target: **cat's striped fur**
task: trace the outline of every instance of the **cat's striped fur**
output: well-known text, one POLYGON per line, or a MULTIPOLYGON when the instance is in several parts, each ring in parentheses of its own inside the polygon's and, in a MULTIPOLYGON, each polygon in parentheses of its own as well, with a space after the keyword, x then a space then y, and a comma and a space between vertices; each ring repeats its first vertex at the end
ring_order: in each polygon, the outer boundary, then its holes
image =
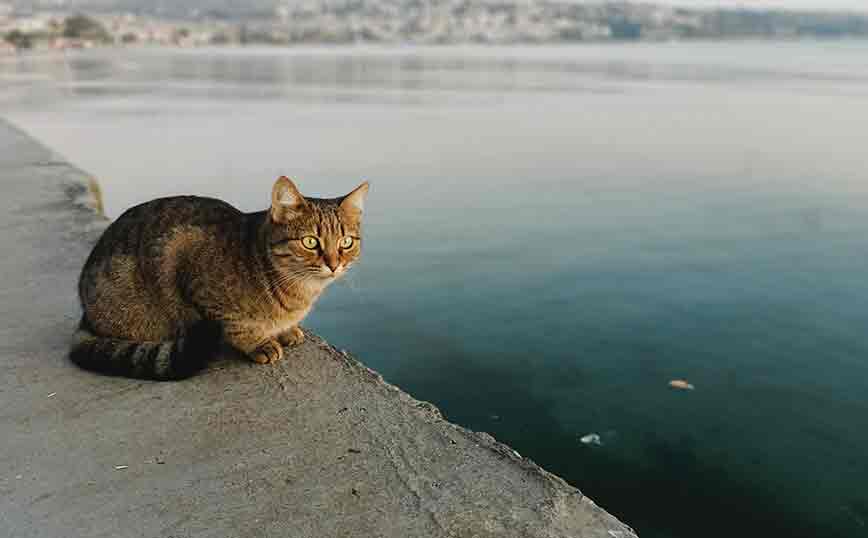
POLYGON ((281 360, 284 346, 300 343, 304 336, 298 326, 326 286, 344 273, 360 256, 362 211, 368 187, 366 182, 345 197, 334 199, 304 198, 290 180, 282 176, 274 185, 270 210, 246 214, 219 200, 192 196, 161 198, 130 208, 108 227, 89 256, 79 279, 79 294, 84 314, 70 355, 73 361, 84 368, 116 375, 165 380, 186 378, 205 366, 223 340, 261 364, 281 360))

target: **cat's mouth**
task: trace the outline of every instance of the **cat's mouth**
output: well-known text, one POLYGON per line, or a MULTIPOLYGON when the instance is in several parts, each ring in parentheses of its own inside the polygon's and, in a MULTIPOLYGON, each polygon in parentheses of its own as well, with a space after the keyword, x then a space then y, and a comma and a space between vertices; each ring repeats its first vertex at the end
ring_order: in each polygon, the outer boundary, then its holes
POLYGON ((343 268, 338 268, 335 272, 327 268, 323 268, 317 275, 317 277, 323 280, 327 280, 327 281, 336 279, 342 275, 344 271, 343 268))

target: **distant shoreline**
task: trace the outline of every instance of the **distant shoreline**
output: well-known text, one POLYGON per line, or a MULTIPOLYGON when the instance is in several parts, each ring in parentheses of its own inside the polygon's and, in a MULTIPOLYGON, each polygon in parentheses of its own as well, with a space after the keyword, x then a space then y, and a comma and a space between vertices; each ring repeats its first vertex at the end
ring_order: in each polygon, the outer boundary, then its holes
POLYGON ((277 4, 251 1, 248 6, 227 5, 220 9, 198 10, 193 3, 180 1, 159 11, 144 5, 130 12, 131 4, 99 5, 88 11, 88 2, 78 4, 76 10, 18 12, 0 9, 0 50, 36 48, 88 48, 106 45, 155 44, 165 46, 243 45, 351 45, 356 43, 444 45, 463 44, 519 45, 568 43, 775 40, 868 38, 868 13, 833 11, 732 8, 688 8, 629 2, 580 3, 565 1, 535 1, 433 0, 422 4, 397 0, 356 0, 332 3, 277 4))
POLYGON ((197 50, 223 50, 232 51, 255 50, 306 50, 393 50, 465 48, 471 49, 550 48, 580 48, 597 46, 616 47, 627 47, 657 45, 661 46, 743 44, 787 44, 810 43, 823 44, 846 43, 859 44, 868 43, 868 37, 850 37, 838 38, 814 36, 794 38, 766 38, 756 37, 734 38, 701 38, 653 41, 649 40, 627 41, 604 40, 598 41, 566 42, 521 42, 499 43, 458 42, 446 43, 394 42, 363 41, 346 43, 305 42, 286 44, 253 43, 249 44, 208 44, 193 46, 147 44, 125 45, 97 45, 86 47, 57 48, 39 47, 14 51, 5 51, 0 48, 0 59, 18 56, 35 56, 52 55, 69 51, 98 50, 132 51, 151 50, 192 51, 197 50))

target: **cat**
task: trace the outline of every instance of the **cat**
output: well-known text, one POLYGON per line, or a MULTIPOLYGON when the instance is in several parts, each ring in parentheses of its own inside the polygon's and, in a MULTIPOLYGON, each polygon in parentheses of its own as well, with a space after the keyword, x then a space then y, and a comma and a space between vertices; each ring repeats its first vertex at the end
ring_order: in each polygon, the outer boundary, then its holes
POLYGON ((224 341, 259 364, 281 361, 285 346, 297 345, 305 339, 299 325, 326 287, 340 277, 359 259, 361 248, 361 221, 369 185, 365 182, 341 199, 305 198, 291 180, 282 175, 273 185, 270 209, 247 214, 213 197, 179 196, 156 199, 128 209, 105 230, 86 261, 79 278, 79 293, 83 314, 69 357, 83 368, 113 375, 160 380, 186 379, 205 367, 224 341))

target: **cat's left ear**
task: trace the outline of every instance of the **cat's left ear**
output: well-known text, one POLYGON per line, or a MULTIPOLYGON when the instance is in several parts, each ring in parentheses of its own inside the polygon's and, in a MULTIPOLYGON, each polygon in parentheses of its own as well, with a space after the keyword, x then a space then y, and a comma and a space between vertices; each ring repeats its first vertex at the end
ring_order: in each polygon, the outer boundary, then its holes
POLYGON ((365 201, 369 188, 369 183, 365 181, 350 193, 343 198, 340 204, 341 209, 348 212, 362 214, 364 210, 365 201))
POLYGON ((272 217, 275 222, 286 222, 298 214, 306 205, 306 201, 293 182, 285 176, 281 176, 274 185, 272 192, 272 198, 271 213, 272 217))

